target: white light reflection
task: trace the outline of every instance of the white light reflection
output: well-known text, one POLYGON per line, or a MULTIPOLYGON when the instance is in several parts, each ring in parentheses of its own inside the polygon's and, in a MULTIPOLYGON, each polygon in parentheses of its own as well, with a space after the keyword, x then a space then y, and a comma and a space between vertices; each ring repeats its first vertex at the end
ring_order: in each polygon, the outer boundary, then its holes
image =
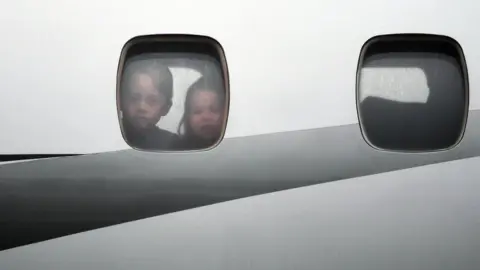
POLYGON ((422 69, 415 67, 370 67, 361 69, 359 94, 360 102, 369 96, 382 98, 394 101, 403 102, 407 102, 426 103, 428 99, 430 92, 427 82, 427 77, 425 73, 422 69))

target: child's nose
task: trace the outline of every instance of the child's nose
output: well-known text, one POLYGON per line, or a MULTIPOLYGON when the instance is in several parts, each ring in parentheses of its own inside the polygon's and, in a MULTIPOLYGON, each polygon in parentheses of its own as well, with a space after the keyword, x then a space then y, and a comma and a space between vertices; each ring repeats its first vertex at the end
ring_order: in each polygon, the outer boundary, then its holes
POLYGON ((216 116, 213 112, 205 112, 202 114, 202 118, 205 120, 210 120, 208 121, 215 120, 216 116))
POLYGON ((139 103, 139 109, 142 110, 148 110, 148 105, 145 100, 141 100, 139 103))

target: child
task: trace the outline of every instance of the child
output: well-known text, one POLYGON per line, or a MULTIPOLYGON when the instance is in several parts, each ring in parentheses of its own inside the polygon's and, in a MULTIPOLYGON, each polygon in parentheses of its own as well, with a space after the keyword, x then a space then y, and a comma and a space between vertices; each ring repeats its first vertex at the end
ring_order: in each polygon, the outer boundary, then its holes
POLYGON ((225 94, 223 85, 221 79, 213 77, 208 79, 203 76, 187 89, 185 104, 185 110, 178 129, 178 133, 182 135, 178 145, 180 149, 187 150, 202 149, 211 147, 219 140, 223 129, 225 102, 225 94), (183 127, 183 133, 180 132, 183 127))
POLYGON ((172 104, 173 90, 173 76, 168 68, 154 60, 137 60, 127 65, 122 79, 121 92, 121 105, 123 116, 123 129, 125 138, 130 145, 136 148, 147 150, 167 150, 171 148, 178 138, 176 134, 160 129, 156 126, 160 119, 168 113, 172 104))

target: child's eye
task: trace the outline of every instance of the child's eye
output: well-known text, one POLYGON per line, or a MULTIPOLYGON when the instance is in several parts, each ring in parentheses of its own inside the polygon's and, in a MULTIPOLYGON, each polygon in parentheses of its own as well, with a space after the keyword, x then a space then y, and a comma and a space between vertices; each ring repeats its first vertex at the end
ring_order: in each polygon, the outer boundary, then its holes
POLYGON ((160 99, 156 97, 150 96, 148 97, 147 97, 146 101, 150 106, 151 104, 151 106, 156 104, 159 103, 160 103, 160 99))
POLYGON ((129 101, 134 102, 136 102, 140 100, 140 96, 137 94, 133 94, 128 96, 129 101))
POLYGON ((216 113, 216 114, 220 112, 220 106, 217 105, 219 104, 211 104, 208 109, 209 109, 210 112, 215 113, 216 113))

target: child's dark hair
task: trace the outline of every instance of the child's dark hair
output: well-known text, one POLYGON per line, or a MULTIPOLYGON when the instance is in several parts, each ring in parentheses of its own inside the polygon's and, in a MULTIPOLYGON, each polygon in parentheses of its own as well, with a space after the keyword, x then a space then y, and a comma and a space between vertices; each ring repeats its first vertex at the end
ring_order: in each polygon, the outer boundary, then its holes
POLYGON ((127 62, 122 78, 122 95, 130 84, 130 80, 137 74, 146 74, 152 79, 154 86, 160 93, 164 95, 169 105, 173 104, 172 103, 173 93, 173 77, 171 72, 169 68, 161 63, 155 59, 144 59, 140 60, 134 60, 127 62))
POLYGON ((202 76, 196 81, 187 89, 184 106, 184 112, 179 124, 177 132, 180 135, 183 126, 183 135, 186 137, 192 136, 192 130, 188 122, 188 117, 191 113, 189 104, 192 97, 195 92, 199 90, 206 91, 210 91, 216 93, 220 104, 223 108, 225 105, 225 91, 223 83, 223 79, 218 75, 213 75, 208 77, 202 76))

